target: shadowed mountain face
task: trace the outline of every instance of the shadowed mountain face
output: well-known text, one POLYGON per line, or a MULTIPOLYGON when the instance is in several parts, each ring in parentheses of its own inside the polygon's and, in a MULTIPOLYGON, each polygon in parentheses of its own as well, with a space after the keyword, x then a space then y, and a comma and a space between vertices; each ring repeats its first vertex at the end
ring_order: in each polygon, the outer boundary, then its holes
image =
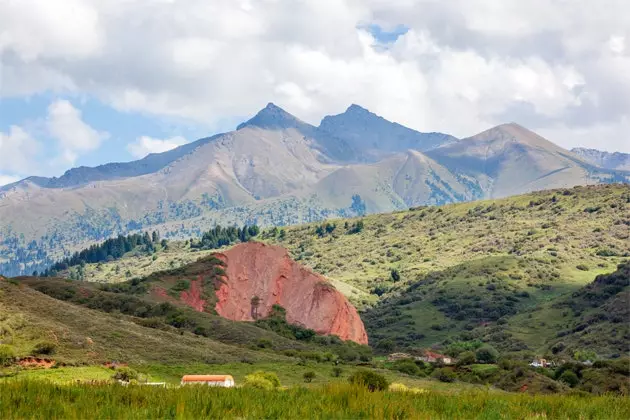
POLYGON ((147 229, 158 230, 166 237, 183 238, 197 235, 216 224, 286 225, 338 217, 389 211, 425 204, 442 204, 587 183, 628 182, 630 172, 603 169, 515 124, 502 125, 463 140, 441 133, 421 133, 388 121, 354 104, 341 114, 324 118, 319 128, 304 122, 273 104, 269 105, 234 131, 199 140, 164 153, 150 155, 138 161, 72 169, 59 178, 31 178, 0 188, 0 273, 11 274, 30 273, 66 253, 111 236, 147 229))
POLYGON ((424 151, 430 150, 440 146, 457 142, 457 138, 443 133, 421 133, 398 124, 390 122, 353 103, 344 113, 338 115, 325 117, 321 122, 320 129, 347 142, 356 151, 358 160, 377 161, 392 152, 404 152, 409 149, 424 151))

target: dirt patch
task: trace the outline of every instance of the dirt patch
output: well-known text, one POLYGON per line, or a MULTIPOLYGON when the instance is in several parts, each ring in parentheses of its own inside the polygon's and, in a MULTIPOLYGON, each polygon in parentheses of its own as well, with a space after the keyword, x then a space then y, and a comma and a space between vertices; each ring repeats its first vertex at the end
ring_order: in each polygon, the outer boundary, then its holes
POLYGON ((189 290, 185 290, 180 293, 180 300, 187 305, 191 307, 195 310, 199 312, 203 312, 205 308, 206 302, 203 298, 203 280, 202 276, 198 276, 197 280, 191 281, 189 290))
POLYGON ((117 362, 111 361, 113 362, 107 362, 103 363, 103 367, 111 369, 114 369, 122 367, 128 367, 128 365, 127 363, 123 363, 117 362))
POLYGON ((155 297, 159 297, 165 299, 170 300, 171 298, 168 294, 167 290, 165 288, 158 286, 153 286, 151 289, 151 295, 152 293, 155 297))
POLYGON ((18 365, 24 368, 41 368, 48 369, 56 365, 56 361, 51 359, 45 359, 33 357, 27 357, 19 360, 18 365))

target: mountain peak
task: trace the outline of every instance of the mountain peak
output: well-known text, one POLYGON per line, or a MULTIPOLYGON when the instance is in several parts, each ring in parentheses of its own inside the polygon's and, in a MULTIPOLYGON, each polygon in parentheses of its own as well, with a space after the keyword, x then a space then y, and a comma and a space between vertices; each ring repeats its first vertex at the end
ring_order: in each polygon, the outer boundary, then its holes
POLYGON ((366 113, 371 114, 371 112, 367 109, 359 105, 353 103, 347 108, 345 112, 348 113, 366 113))
POLYGON ((251 119, 237 126, 237 131, 248 126, 252 126, 261 128, 280 129, 293 128, 306 124, 283 109, 271 102, 270 102, 251 119))

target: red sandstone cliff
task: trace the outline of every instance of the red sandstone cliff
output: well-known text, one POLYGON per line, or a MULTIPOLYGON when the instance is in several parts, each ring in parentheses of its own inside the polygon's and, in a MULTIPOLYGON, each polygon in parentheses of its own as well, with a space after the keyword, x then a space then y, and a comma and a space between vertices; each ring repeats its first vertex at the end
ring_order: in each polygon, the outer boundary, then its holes
POLYGON ((253 242, 247 242, 215 255, 227 264, 225 282, 217 292, 218 302, 215 309, 219 315, 229 319, 241 321, 252 321, 252 298, 257 295, 260 299, 256 314, 260 318, 267 316, 274 304, 278 304, 286 309, 287 322, 315 330, 318 334, 330 334, 339 336, 342 340, 350 340, 363 344, 368 342, 364 326, 356 310, 341 293, 336 290, 324 277, 311 271, 292 260, 284 248, 253 242))

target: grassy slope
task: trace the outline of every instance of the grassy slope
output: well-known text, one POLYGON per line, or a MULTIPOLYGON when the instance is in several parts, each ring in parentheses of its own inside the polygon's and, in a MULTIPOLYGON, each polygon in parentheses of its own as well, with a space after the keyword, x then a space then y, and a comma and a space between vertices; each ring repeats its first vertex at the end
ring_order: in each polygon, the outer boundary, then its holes
POLYGON ((62 363, 101 363, 108 360, 118 360, 140 365, 148 363, 197 363, 205 361, 220 362, 240 361, 243 357, 258 360, 287 360, 287 358, 269 353, 255 352, 241 347, 228 345, 188 333, 181 334, 178 330, 166 331, 143 327, 131 321, 130 317, 104 313, 57 300, 22 285, 15 285, 5 280, 0 280, 0 330, 2 331, 1 342, 12 346, 17 356, 28 356, 34 345, 42 341, 53 341, 57 346, 55 353, 51 356, 62 363))
MULTIPOLYGON (((563 315, 551 306, 554 300, 577 290, 599 274, 614 270, 623 257, 601 257, 595 253, 607 249, 620 256, 629 254, 630 186, 576 187, 570 190, 543 192, 499 200, 450 205, 439 208, 421 208, 406 212, 364 217, 364 231, 354 235, 343 235, 344 221, 336 222, 337 228, 333 234, 321 238, 314 234, 315 224, 288 228, 285 240, 271 239, 286 245, 298 260, 352 288, 351 298, 360 305, 374 306, 376 295, 365 295, 378 285, 388 290, 374 312, 364 315, 373 344, 384 338, 398 339, 399 344, 419 346, 430 345, 490 321, 482 335, 486 339, 503 343, 504 350, 528 349, 543 353, 558 331, 568 328, 576 321, 570 314, 563 315), (480 311, 476 316, 457 319, 457 306, 450 313, 443 307, 453 304, 465 307, 477 304, 480 311), (505 310, 507 304, 514 304, 498 328, 491 328, 501 316, 492 315, 492 309, 505 310), (418 298, 405 304, 406 288, 414 284, 418 287, 418 298), (392 267, 400 272, 401 280, 395 283, 389 274, 392 267), (399 317, 391 323, 375 323, 370 321, 389 317, 399 317), (433 304, 440 296, 445 302, 441 305, 433 304)), ((589 344, 597 347, 597 339, 589 344)))
MULTIPOLYGON (((363 217, 365 229, 358 234, 346 235, 345 223, 353 224, 356 220, 333 220, 337 227, 333 233, 320 237, 315 233, 316 223, 285 228, 285 237, 267 235, 265 240, 285 246, 298 261, 325 275, 360 308, 376 307, 377 315, 401 317, 393 323, 379 327, 370 322, 370 313, 365 314, 373 345, 382 338, 397 338, 403 345, 428 346, 490 321, 485 337, 505 342, 504 349, 527 348, 536 352, 544 352, 559 330, 569 328, 577 319, 552 306, 555 300, 568 295, 593 280, 596 275, 613 271, 630 251, 630 187, 626 185, 606 185, 534 193, 510 198, 414 209, 409 211, 363 217), (455 319, 453 308, 446 308, 452 302, 481 310, 471 319, 455 319), (404 305, 396 303, 397 297, 415 283, 423 298, 404 305), (397 269, 401 278, 396 283, 392 279, 390 269, 397 269), (598 256, 597 251, 610 251, 618 256, 598 256), (491 313, 493 309, 501 309, 507 306, 509 311, 504 314, 491 313), (385 294, 380 297, 373 293, 377 287, 385 294), (502 316, 500 331, 493 327, 502 316), (444 298, 439 306, 432 302, 440 297, 444 298)), ((173 243, 170 250, 156 254, 158 258, 129 259, 85 268, 86 279, 96 281, 119 281, 192 260, 203 254, 191 252, 184 243, 173 243)))

